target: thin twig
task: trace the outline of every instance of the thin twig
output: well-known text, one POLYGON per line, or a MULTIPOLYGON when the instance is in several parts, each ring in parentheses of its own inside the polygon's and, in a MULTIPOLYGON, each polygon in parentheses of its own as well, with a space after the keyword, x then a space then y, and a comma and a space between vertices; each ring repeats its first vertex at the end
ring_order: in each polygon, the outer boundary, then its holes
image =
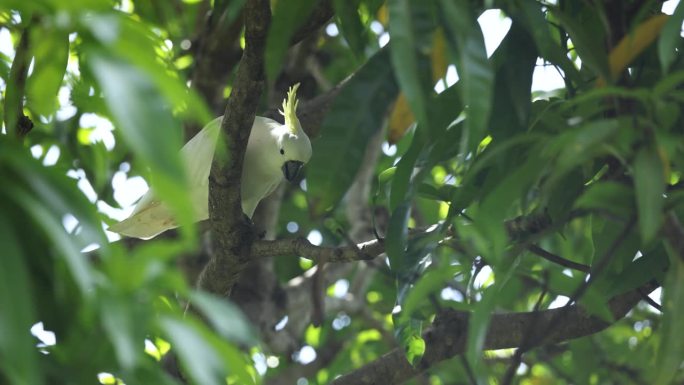
POLYGON ((531 252, 549 261, 565 267, 587 273, 591 270, 590 266, 568 260, 552 253, 534 244, 531 244, 526 248, 531 252))
POLYGON ((643 300, 656 309, 660 312, 662 313, 663 312, 662 305, 659 304, 651 298, 649 297, 648 293, 645 293, 640 287, 637 291, 641 296, 643 300))

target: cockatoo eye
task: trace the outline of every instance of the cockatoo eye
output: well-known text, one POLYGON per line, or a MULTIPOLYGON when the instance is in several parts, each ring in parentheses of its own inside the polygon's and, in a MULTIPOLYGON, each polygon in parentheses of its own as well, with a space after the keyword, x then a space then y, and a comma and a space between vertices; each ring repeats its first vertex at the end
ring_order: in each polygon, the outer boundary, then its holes
POLYGON ((285 152, 283 148, 280 149, 280 154, 283 155, 285 154, 285 152))

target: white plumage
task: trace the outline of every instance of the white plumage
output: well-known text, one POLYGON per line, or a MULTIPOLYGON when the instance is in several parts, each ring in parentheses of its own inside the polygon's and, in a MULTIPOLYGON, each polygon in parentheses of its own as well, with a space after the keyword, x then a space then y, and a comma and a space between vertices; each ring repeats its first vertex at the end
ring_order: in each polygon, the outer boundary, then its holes
MULTIPOLYGON (((242 174, 241 191, 243 212, 251 218, 259 201, 272 193, 283 179, 293 179, 302 165, 308 162, 311 156, 311 145, 308 137, 303 130, 295 112, 298 103, 296 99, 298 84, 290 88, 281 112, 285 118, 285 124, 281 124, 271 119, 257 116, 252 127, 246 150, 242 174)), ((189 178, 190 193, 196 220, 200 221, 208 218, 208 179, 217 141, 219 136, 222 116, 208 124, 181 149, 181 156, 189 178)), ((169 229, 176 228, 177 224, 170 209, 155 197, 151 189, 139 201, 130 217, 110 227, 109 230, 126 236, 146 239, 151 238, 169 229)))

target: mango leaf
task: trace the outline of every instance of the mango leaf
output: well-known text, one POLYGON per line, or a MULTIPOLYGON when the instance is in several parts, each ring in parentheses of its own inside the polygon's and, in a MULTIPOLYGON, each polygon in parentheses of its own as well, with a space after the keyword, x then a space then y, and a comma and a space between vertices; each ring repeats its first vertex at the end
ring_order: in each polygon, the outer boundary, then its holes
POLYGON ((159 325, 165 336, 175 348, 174 352, 179 356, 182 367, 192 380, 201 385, 226 385, 226 375, 235 376, 239 384, 251 385, 256 383, 255 379, 250 373, 251 363, 236 347, 213 334, 205 325, 190 317, 182 319, 164 315, 159 321, 159 325))
POLYGON ((104 329, 115 348, 117 359, 124 369, 133 369, 142 357, 143 350, 140 348, 143 346, 145 335, 144 331, 145 319, 140 316, 145 313, 141 311, 140 304, 128 297, 122 295, 111 294, 99 297, 100 312, 103 322, 104 329))
POLYGON ((321 127, 321 136, 313 142, 313 156, 307 167, 308 196, 313 213, 320 214, 337 204, 353 181, 363 160, 369 139, 382 128, 385 113, 397 94, 397 88, 389 61, 389 52, 382 50, 366 63, 345 85, 336 98, 321 127))
POLYGON ((407 0, 391 0, 388 5, 390 17, 389 25, 392 42, 390 48, 392 64, 399 84, 418 122, 429 128, 426 102, 427 96, 426 90, 419 75, 420 69, 418 54, 418 44, 416 40, 417 29, 415 24, 419 22, 417 12, 413 12, 412 7, 416 7, 420 3, 407 0))
POLYGON ((655 368, 657 368, 652 375, 655 379, 654 384, 659 385, 666 385, 671 384, 677 374, 681 370, 681 366, 684 359, 684 324, 681 322, 684 316, 684 259, 673 249, 668 247, 668 253, 670 257, 670 266, 664 287, 663 302, 663 316, 659 347, 657 352, 655 368))
POLYGON ((401 203, 408 201, 415 191, 413 187, 415 183, 420 181, 419 178, 414 178, 411 184, 411 178, 413 175, 415 165, 422 153, 424 146, 425 138, 423 130, 417 130, 407 151, 401 158, 397 165, 391 184, 390 199, 390 210, 395 210, 401 203))
POLYGON ((665 276, 664 274, 668 266, 668 261, 667 254, 661 245, 654 250, 645 254, 641 257, 630 263, 618 274, 613 274, 600 278, 595 282, 594 286, 602 289, 607 297, 612 297, 637 288, 654 279, 660 282, 664 281, 665 276))
POLYGON ((10 383, 17 384, 44 384, 43 374, 38 369, 38 351, 35 347, 36 340, 28 333, 32 323, 36 322, 34 311, 33 296, 30 283, 28 270, 25 262, 32 258, 23 252, 14 228, 16 224, 10 217, 5 215, 11 211, 4 205, 13 202, 4 194, 0 194, 2 201, 0 209, 3 213, 0 217, 0 247, 3 251, 0 260, 0 308, 5 310, 0 312, 0 366, 3 374, 10 383))
POLYGON ((422 322, 418 320, 412 319, 407 322, 402 323, 400 327, 395 329, 395 334, 399 342, 404 349, 405 356, 411 365, 417 365, 425 352, 425 342, 422 338, 422 322))
POLYGON ((249 321, 238 307, 231 303, 225 300, 201 291, 194 291, 190 297, 192 304, 206 316, 214 327, 226 339, 248 345, 255 345, 257 341, 254 331, 249 321))
POLYGON ((681 33, 682 24, 684 21, 684 3, 680 1, 671 17, 670 16, 663 27, 658 40, 658 53, 663 73, 667 73, 670 67, 675 60, 677 55, 676 49, 680 47, 679 55, 681 55, 682 40, 681 33))
POLYGON ((44 116, 48 116, 54 112, 57 106, 57 95, 61 87, 66 69, 69 53, 69 40, 68 33, 43 27, 32 30, 32 51, 34 58, 33 72, 27 81, 27 90, 28 106, 37 113, 44 116))
POLYGON ((492 56, 492 61, 496 69, 493 104, 490 126, 492 136, 499 140, 508 138, 516 134, 527 130, 532 98, 531 93, 532 77, 535 67, 537 56, 537 51, 530 35, 517 23, 513 23, 507 35, 492 56))
POLYGON ((185 177, 179 154, 181 129, 179 121, 173 118, 167 102, 162 96, 158 88, 139 69, 100 50, 91 49, 88 64, 103 90, 107 104, 123 136, 134 153, 151 166, 154 179, 151 183, 158 197, 173 207, 180 224, 189 224, 193 222, 191 206, 188 202, 188 195, 181 192, 187 191, 185 177))
POLYGON ((357 8, 360 6, 360 0, 334 0, 333 5, 335 10, 335 14, 338 18, 341 31, 354 54, 358 57, 363 57, 365 45, 365 39, 366 31, 363 25, 357 8))
POLYGON ((404 135, 415 121, 415 118, 404 93, 400 93, 395 102, 391 112, 388 124, 388 141, 391 145, 397 143, 404 135))
POLYGON ((606 151, 603 146, 611 137, 617 133, 620 127, 619 121, 612 119, 589 122, 578 127, 571 128, 552 140, 544 151, 544 155, 557 156, 557 170, 554 177, 558 178, 573 168, 594 157, 603 151, 606 151))
POLYGON ((627 66, 649 46, 654 42, 668 19, 668 15, 657 15, 648 19, 637 26, 634 31, 622 38, 609 54, 609 61, 611 80, 616 80, 627 66))
POLYGON ((169 317, 165 317, 159 320, 161 329, 166 333, 165 338, 174 346, 180 347, 174 350, 179 357, 185 373, 195 382, 202 385, 221 385, 225 384, 226 367, 224 368, 220 357, 212 346, 203 337, 202 333, 198 329, 200 325, 192 325, 181 320, 169 317))
POLYGON ((639 225, 642 241, 646 244, 653 240, 660 230, 663 218, 663 210, 665 187, 663 165, 655 147, 650 146, 641 149, 637 154, 634 163, 634 182, 636 194, 639 225))
MULTIPOLYGON (((578 55, 581 59, 583 64, 587 66, 597 75, 606 79, 610 78, 610 70, 607 55, 601 39, 594 35, 578 17, 571 17, 560 11, 560 9, 552 7, 550 10, 555 17, 559 20, 570 36, 578 55)), ((585 24, 594 25, 599 22, 591 18, 599 18, 595 13, 584 12, 589 14, 585 24)))
POLYGON ((461 139, 461 154, 465 156, 469 151, 474 151, 483 138, 489 121, 493 98, 494 82, 494 73, 487 56, 482 32, 467 2, 455 2, 447 0, 439 0, 440 8, 441 24, 446 32, 447 40, 452 48, 457 52, 458 60, 457 66, 463 95, 463 103, 467 105, 466 116, 466 127, 461 139))
POLYGON ((36 225, 35 230, 40 231, 48 238, 56 252, 63 257, 71 272, 83 295, 87 297, 93 297, 93 292, 94 280, 92 270, 86 259, 64 229, 61 222, 55 217, 55 213, 51 212, 49 208, 37 200, 15 187, 10 187, 7 190, 17 204, 21 205, 22 209, 29 215, 36 225))
MULTIPOLYGON (((165 45, 164 39, 151 27, 132 18, 109 13, 101 14, 92 14, 88 13, 83 16, 80 21, 93 36, 100 47, 109 51, 113 58, 120 59, 137 68, 158 91, 178 116, 192 119, 196 122, 203 124, 215 118, 204 103, 197 93, 190 89, 168 68, 164 64, 169 58, 159 56, 160 47, 165 45), (157 55, 149 54, 154 51, 157 55)), ((89 66, 88 55, 82 55, 79 60, 89 66)))
POLYGON ((576 208, 600 210, 608 210, 612 215, 624 216, 628 215, 630 211, 634 211, 634 190, 627 185, 612 181, 592 183, 574 204, 576 208))
POLYGON ((567 56, 565 50, 553 39, 553 35, 550 30, 551 26, 547 21, 544 14, 535 0, 524 0, 519 3, 521 8, 512 7, 506 10, 513 20, 512 30, 514 25, 520 23, 532 37, 539 52, 541 57, 550 62, 560 67, 563 71, 566 77, 578 84, 582 81, 579 71, 567 56))
POLYGON ((290 40, 297 28, 305 22, 313 8, 316 6, 317 0, 301 0, 299 1, 278 1, 275 6, 268 35, 264 54, 266 75, 270 82, 275 82, 290 44, 290 40))
POLYGON ((446 283, 454 279, 455 275, 462 271, 463 267, 460 265, 449 265, 440 268, 428 270, 426 273, 422 274, 408 293, 405 298, 401 306, 401 315, 404 317, 409 317, 423 304, 428 296, 442 289, 446 283))
POLYGON ((406 271, 410 266, 406 263, 405 256, 407 245, 407 241, 408 231, 407 227, 410 216, 411 206, 409 201, 405 201, 396 208, 392 213, 389 224, 386 242, 386 252, 390 262, 390 266, 396 275, 406 271))

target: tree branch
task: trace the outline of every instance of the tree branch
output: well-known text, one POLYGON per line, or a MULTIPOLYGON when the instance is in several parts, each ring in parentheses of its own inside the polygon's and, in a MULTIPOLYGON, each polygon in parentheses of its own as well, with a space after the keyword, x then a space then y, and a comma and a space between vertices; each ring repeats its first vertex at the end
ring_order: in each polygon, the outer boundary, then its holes
POLYGON ((268 0, 249 0, 244 9, 246 46, 241 59, 231 94, 226 107, 221 127, 223 148, 227 149, 228 157, 216 156, 213 162, 209 179, 209 214, 213 240, 212 245, 212 257, 202 273, 198 283, 200 288, 219 295, 228 296, 234 284, 249 260, 249 250, 254 237, 251 227, 241 210, 240 182, 246 147, 260 97, 264 87, 264 74, 263 63, 267 32, 270 22, 270 5, 268 0))
POLYGON ((546 250, 534 244, 528 245, 528 250, 534 254, 543 258, 549 261, 557 264, 561 266, 587 273, 590 271, 590 266, 568 260, 549 252, 546 250))
POLYGON ((257 241, 252 244, 251 253, 253 258, 277 257, 282 256, 300 256, 317 262, 325 258, 327 262, 350 262, 362 260, 371 260, 384 252, 384 242, 376 240, 361 243, 355 246, 334 247, 316 246, 312 244, 305 238, 291 238, 282 240, 268 241, 257 241))
MULTIPOLYGON (((395 349, 366 365, 333 381, 331 385, 345 385, 398 384, 426 370, 435 364, 451 357, 464 353, 468 334, 469 313, 448 309, 438 315, 431 329, 424 334, 426 349, 424 357, 416 367, 410 365, 401 349, 395 349)), ((495 314, 491 318, 483 349, 489 350, 513 348, 522 345, 525 333, 533 322, 539 330, 547 329, 551 331, 543 341, 543 345, 554 344, 600 332, 612 324, 588 314, 581 307, 573 306, 537 312, 495 314)), ((641 300, 641 295, 636 290, 612 298, 608 305, 616 320, 620 319, 641 300)), ((657 287, 652 284, 648 284, 639 289, 650 292, 657 287)))
POLYGON ((30 28, 31 24, 29 24, 22 33, 18 44, 13 62, 10 70, 4 103, 4 109, 5 113, 4 120, 5 126, 8 132, 14 131, 17 137, 21 138, 27 134, 33 127, 33 123, 23 112, 23 101, 25 94, 26 82, 28 74, 29 66, 32 57, 30 53, 30 28))

